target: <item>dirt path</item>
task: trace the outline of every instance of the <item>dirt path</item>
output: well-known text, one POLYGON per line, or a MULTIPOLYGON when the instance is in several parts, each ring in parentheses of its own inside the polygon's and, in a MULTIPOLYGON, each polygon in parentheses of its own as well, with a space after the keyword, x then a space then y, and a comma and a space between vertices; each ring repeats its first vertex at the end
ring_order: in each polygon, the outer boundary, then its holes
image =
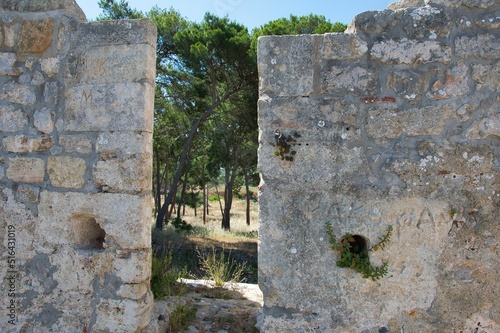
POLYGON ((248 333, 258 332, 255 325, 263 304, 261 291, 256 284, 228 283, 222 288, 213 287, 213 282, 205 280, 183 280, 190 291, 182 296, 168 297, 164 300, 155 302, 155 317, 158 321, 159 327, 158 333, 172 332, 207 333, 248 333), (194 315, 183 328, 171 329, 175 321, 175 315, 171 314, 176 309, 182 309, 194 315), (168 322, 174 318, 173 323, 168 322))

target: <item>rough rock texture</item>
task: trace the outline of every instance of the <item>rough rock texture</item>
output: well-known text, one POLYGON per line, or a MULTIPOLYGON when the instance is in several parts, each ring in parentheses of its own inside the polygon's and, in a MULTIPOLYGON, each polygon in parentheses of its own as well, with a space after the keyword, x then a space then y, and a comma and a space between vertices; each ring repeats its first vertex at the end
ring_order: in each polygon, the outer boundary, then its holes
POLYGON ((260 37, 258 49, 260 81, 259 120, 260 134, 259 165, 262 181, 259 198, 260 212, 259 283, 265 298, 260 330, 267 332, 500 332, 500 283, 498 279, 500 226, 500 94, 498 76, 500 56, 499 2, 494 0, 462 1, 411 1, 395 3, 390 9, 358 14, 345 34, 260 37), (391 225, 394 232, 384 251, 368 252, 374 266, 388 261, 388 274, 375 282, 350 269, 337 267, 338 253, 330 248, 325 223, 330 222, 337 238, 347 233, 361 236, 372 247, 391 225))
POLYGON ((86 23, 85 16, 74 0, 2 0, 0 5, 0 267, 2 308, 0 319, 0 332, 143 332, 149 324, 153 301, 149 286, 151 258, 150 224, 151 204, 151 152, 155 66, 156 26, 149 20, 86 23))

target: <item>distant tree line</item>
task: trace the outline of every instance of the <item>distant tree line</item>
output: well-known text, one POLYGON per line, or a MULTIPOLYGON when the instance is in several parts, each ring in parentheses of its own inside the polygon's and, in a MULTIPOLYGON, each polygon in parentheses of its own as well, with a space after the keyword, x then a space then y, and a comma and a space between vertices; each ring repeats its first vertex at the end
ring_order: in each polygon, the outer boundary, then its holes
POLYGON ((155 204, 156 229, 162 229, 165 222, 174 218, 181 219, 181 204, 185 203, 194 208, 203 207, 202 217, 205 222, 208 209, 208 184, 221 181, 223 202, 221 228, 230 230, 230 214, 234 193, 238 193, 242 185, 246 186, 247 214, 247 224, 250 224, 249 206, 251 193, 247 188, 258 183, 257 162, 258 134, 257 116, 258 80, 256 53, 257 37, 264 35, 301 34, 345 31, 346 25, 337 22, 333 24, 320 15, 296 16, 274 20, 249 32, 246 27, 227 18, 206 13, 202 22, 190 22, 174 9, 162 9, 156 6, 146 13, 131 8, 126 0, 100 0, 98 4, 103 11, 98 20, 150 18, 158 27, 156 63, 155 115, 153 142, 153 195, 155 204))

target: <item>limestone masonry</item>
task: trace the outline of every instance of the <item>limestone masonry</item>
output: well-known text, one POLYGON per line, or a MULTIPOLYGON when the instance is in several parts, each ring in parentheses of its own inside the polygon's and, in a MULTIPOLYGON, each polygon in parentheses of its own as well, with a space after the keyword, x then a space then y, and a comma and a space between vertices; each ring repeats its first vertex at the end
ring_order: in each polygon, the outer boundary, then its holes
POLYGON ((264 295, 264 309, 259 324, 262 332, 500 332, 500 246, 500 2, 496 0, 424 0, 396 2, 386 10, 358 14, 344 34, 260 37, 258 49, 260 80, 259 120, 260 132, 259 164, 262 180, 259 199, 260 210, 259 283, 264 295), (375 267, 388 262, 387 275, 373 282, 352 269, 336 267, 339 253, 331 249, 326 229, 328 221, 337 237, 350 233, 365 240, 368 249, 392 226, 392 236, 385 249, 368 253, 375 267))
POLYGON ((0 332, 135 332, 143 330, 148 324, 153 301, 149 286, 151 253, 150 230, 151 200, 151 153, 155 68, 156 26, 149 20, 118 21, 86 23, 85 15, 73 0, 2 0, 0 4, 0 217, 1 259, 0 263, 1 289, 0 332))

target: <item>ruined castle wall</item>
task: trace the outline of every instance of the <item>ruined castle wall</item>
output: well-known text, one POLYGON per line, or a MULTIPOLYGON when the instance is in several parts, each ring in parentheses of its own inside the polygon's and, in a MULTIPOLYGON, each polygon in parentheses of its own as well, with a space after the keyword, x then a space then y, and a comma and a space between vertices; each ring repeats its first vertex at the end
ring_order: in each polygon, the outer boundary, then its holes
POLYGON ((147 326, 153 301, 149 286, 151 258, 150 229, 151 203, 151 152, 155 66, 156 28, 150 20, 115 21, 87 23, 84 14, 73 0, 5 0, 0 3, 0 261, 1 290, 0 332, 136 332, 147 326))
POLYGON ((494 0, 452 1, 400 1, 384 11, 365 12, 357 16, 345 34, 260 37, 258 49, 260 80, 259 120, 260 134, 259 164, 262 180, 259 197, 260 212, 259 249, 259 283, 264 295, 264 308, 259 327, 265 332, 500 332, 499 270, 500 266, 500 79, 500 3, 494 0), (385 249, 367 252, 375 268, 387 262, 387 274, 375 282, 352 269, 337 267, 339 253, 331 249, 326 229, 328 221, 337 239, 347 233, 363 237, 368 250, 393 226, 392 236, 385 249))

